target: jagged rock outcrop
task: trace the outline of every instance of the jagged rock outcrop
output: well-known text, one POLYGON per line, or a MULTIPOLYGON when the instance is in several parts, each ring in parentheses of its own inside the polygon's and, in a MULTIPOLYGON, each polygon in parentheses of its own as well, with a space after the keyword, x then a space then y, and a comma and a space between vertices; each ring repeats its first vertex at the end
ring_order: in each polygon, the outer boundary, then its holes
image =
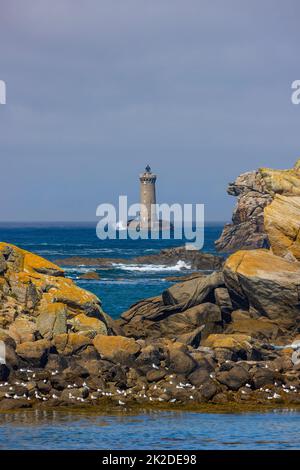
POLYGON ((268 240, 264 228, 263 210, 272 200, 272 196, 267 190, 265 183, 260 171, 255 171, 240 175, 235 181, 228 186, 227 194, 237 196, 237 203, 233 213, 231 224, 226 224, 220 237, 215 243, 217 249, 222 252, 231 252, 237 249, 247 249, 268 247, 268 240))
POLYGON ((26 350, 30 349, 29 344, 44 340, 50 340, 57 335, 69 332, 76 332, 92 336, 101 333, 108 334, 110 320, 102 310, 99 299, 93 294, 80 288, 69 279, 65 278, 63 270, 54 264, 36 255, 10 244, 1 242, 0 247, 0 299, 1 303, 0 312, 0 328, 12 337, 18 345, 26 342, 26 350))
POLYGON ((93 342, 96 349, 103 358, 121 363, 127 364, 134 361, 137 355, 140 351, 141 347, 134 339, 121 336, 114 336, 110 337, 102 335, 98 335, 94 338, 93 342))
POLYGON ((264 220, 264 209, 271 204, 276 195, 281 195, 289 197, 300 196, 300 161, 299 159, 291 170, 276 170, 265 168, 261 168, 256 171, 246 173, 241 175, 232 183, 228 186, 228 194, 232 195, 237 197, 237 203, 233 213, 231 224, 226 224, 220 237, 216 242, 216 248, 222 252, 230 252, 240 249, 269 248, 269 231, 265 229, 264 220))

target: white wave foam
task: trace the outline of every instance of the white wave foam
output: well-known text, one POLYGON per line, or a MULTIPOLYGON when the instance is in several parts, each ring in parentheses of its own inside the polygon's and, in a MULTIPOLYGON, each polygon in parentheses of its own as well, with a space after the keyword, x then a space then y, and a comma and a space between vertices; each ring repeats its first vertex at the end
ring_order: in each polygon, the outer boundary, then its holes
POLYGON ((67 273, 83 273, 92 272, 90 271, 96 272, 96 270, 91 268, 92 267, 85 267, 78 265, 80 266, 72 267, 63 267, 63 270, 67 273))
POLYGON ((160 272, 169 271, 174 272, 183 270, 187 270, 191 269, 191 265, 181 260, 179 260, 176 264, 172 266, 160 265, 155 265, 151 264, 147 265, 145 264, 143 265, 131 264, 113 263, 113 266, 116 268, 128 271, 152 272, 160 272))

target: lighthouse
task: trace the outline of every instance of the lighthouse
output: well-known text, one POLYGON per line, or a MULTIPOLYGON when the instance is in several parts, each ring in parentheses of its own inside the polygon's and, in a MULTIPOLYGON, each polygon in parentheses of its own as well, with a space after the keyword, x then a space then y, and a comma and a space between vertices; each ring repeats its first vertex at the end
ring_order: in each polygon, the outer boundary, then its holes
POLYGON ((129 221, 128 224, 128 228, 131 229, 145 232, 146 231, 156 231, 160 232, 173 229, 173 224, 169 221, 163 220, 159 217, 160 211, 159 204, 156 203, 156 185, 157 175, 152 172, 150 166, 147 165, 143 173, 139 174, 140 188, 140 208, 138 217, 129 221))
POLYGON ((141 206, 140 215, 140 228, 143 230, 149 230, 157 226, 156 200, 156 190, 155 186, 157 177, 151 170, 150 166, 147 165, 144 172, 139 176, 140 182, 140 202, 141 206))

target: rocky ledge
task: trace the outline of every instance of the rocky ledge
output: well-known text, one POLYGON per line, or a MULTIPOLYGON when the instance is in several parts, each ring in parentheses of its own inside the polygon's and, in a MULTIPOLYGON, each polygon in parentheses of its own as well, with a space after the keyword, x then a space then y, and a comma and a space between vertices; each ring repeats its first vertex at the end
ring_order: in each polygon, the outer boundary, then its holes
POLYGON ((183 247, 175 247, 177 248, 162 249, 159 253, 129 258, 100 258, 72 257, 55 260, 58 265, 65 266, 95 266, 99 268, 108 268, 113 267, 117 264, 154 265, 162 265, 171 266, 175 265, 179 262, 182 262, 191 269, 197 270, 207 270, 209 271, 219 269, 222 267, 224 260, 222 257, 213 255, 208 253, 201 252, 197 250, 190 250, 183 247))

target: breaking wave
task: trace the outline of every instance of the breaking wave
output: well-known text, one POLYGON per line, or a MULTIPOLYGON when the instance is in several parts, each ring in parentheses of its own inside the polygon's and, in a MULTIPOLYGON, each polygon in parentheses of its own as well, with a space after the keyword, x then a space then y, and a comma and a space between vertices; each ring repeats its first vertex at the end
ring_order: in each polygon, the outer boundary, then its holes
POLYGON ((185 270, 189 270, 191 269, 191 265, 181 260, 179 260, 176 264, 172 266, 160 265, 155 265, 151 264, 147 265, 145 264, 143 265, 131 264, 113 263, 114 268, 122 269, 123 270, 128 271, 151 272, 160 272, 169 271, 173 272, 185 270))

